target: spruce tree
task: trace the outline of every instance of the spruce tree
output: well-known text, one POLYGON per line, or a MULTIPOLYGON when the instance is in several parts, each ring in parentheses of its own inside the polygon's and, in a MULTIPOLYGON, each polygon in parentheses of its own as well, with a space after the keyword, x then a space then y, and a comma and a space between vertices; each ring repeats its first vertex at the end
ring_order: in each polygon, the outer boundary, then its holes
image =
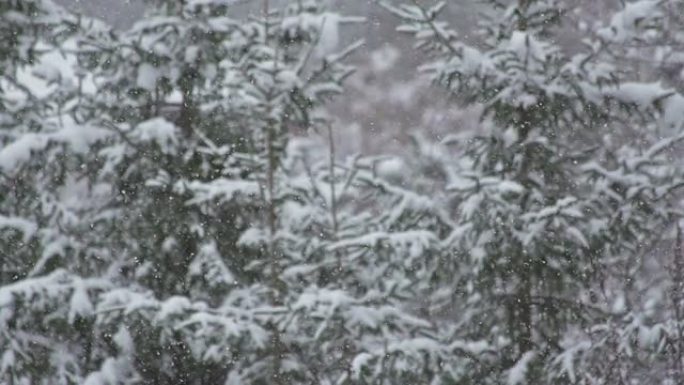
POLYGON ((77 199, 84 191, 84 185, 76 182, 74 176, 84 173, 82 161, 90 143, 98 138, 103 132, 83 124, 74 117, 79 108, 75 102, 81 92, 78 80, 69 70, 69 62, 63 57, 73 44, 72 38, 77 19, 49 1, 11 1, 0 4, 0 64, 3 68, 0 78, 0 248, 0 309, 1 349, 0 382, 13 384, 32 383, 78 383, 88 370, 93 349, 91 334, 93 305, 87 297, 90 289, 107 287, 107 283, 90 274, 107 251, 93 246, 91 237, 87 236, 88 222, 80 216, 84 207, 77 199))
MULTIPOLYGON (((559 2, 548 0, 523 0, 507 3, 491 2, 483 17, 478 46, 467 44, 438 17, 446 2, 429 7, 413 4, 386 7, 406 22, 399 30, 415 35, 419 45, 434 55, 423 67, 437 83, 452 91, 455 99, 466 105, 481 104, 484 109, 478 131, 460 134, 462 151, 455 165, 456 173, 449 188, 454 198, 456 223, 448 242, 453 255, 452 268, 456 279, 448 283, 461 310, 448 338, 462 345, 477 343, 484 347, 476 352, 464 350, 462 361, 452 364, 449 376, 457 383, 576 383, 578 376, 570 361, 556 360, 559 355, 584 349, 583 329, 613 316, 605 288, 615 270, 637 257, 644 245, 674 217, 675 209, 666 199, 682 183, 679 171, 671 165, 667 150, 680 141, 680 136, 633 145, 609 142, 611 130, 620 130, 620 122, 652 122, 658 102, 669 95, 642 84, 621 85, 618 70, 601 59, 604 46, 598 43, 589 44, 584 52, 569 57, 554 42, 554 32, 567 15, 559 2)), ((602 372, 605 381, 611 374, 602 372)))
MULTIPOLYGON (((124 33, 92 20, 73 17, 53 25, 74 34, 67 54, 77 77, 70 88, 46 96, 47 102, 68 105, 67 111, 59 108, 49 130, 34 134, 12 124, 10 145, 3 149, 3 171, 24 177, 17 186, 30 188, 40 199, 18 190, 3 197, 3 210, 24 210, 30 216, 46 212, 50 216, 32 221, 2 215, 3 242, 7 239, 23 270, 10 276, 18 282, 2 286, 3 329, 10 333, 3 341, 3 376, 9 381, 60 383, 219 383, 244 379, 254 384, 280 380, 280 348, 269 341, 280 332, 273 328, 273 313, 282 312, 277 287, 270 284, 272 273, 245 270, 250 255, 241 256, 236 240, 252 221, 275 208, 273 184, 289 129, 311 125, 310 110, 341 90, 340 85, 351 69, 342 63, 356 45, 322 58, 320 49, 331 36, 321 34, 322 26, 335 35, 340 24, 353 21, 321 10, 315 2, 300 3, 280 11, 268 9, 260 20, 232 20, 227 2, 151 1, 148 16, 124 33), (45 155, 50 167, 41 169, 38 154, 45 155), (206 207, 202 203, 221 198, 222 205, 206 207)), ((34 111, 40 106, 31 98, 25 104, 34 111)), ((10 11, 10 20, 24 20, 10 11)), ((20 10, 29 3, 16 3, 20 10)))
POLYGON ((110 205, 113 215, 103 219, 103 226, 113 229, 109 240, 120 252, 115 263, 126 286, 99 294, 97 325, 113 334, 125 324, 131 335, 129 346, 103 363, 102 371, 90 375, 93 380, 109 378, 107 363, 123 365, 119 375, 129 381, 201 383, 210 382, 286 383, 305 380, 307 375, 286 350, 281 315, 286 309, 283 297, 288 294, 278 279, 282 254, 277 233, 280 201, 277 181, 290 131, 316 125, 314 113, 329 97, 341 92, 341 83, 352 71, 343 62, 358 44, 321 56, 343 23, 359 21, 322 10, 316 2, 303 2, 278 10, 268 8, 256 19, 241 22, 230 18, 230 6, 223 2, 194 2, 156 1, 147 17, 122 35, 92 25, 81 42, 81 59, 95 75, 100 92, 89 101, 92 122, 110 130, 112 136, 97 149, 100 180, 111 185, 110 205), (258 223, 264 226, 267 242, 252 254, 235 243, 243 230, 258 223))
MULTIPOLYGON (((434 324, 415 310, 421 295, 425 293, 435 272, 426 260, 438 260, 440 256, 440 239, 447 227, 442 211, 426 197, 387 180, 377 169, 389 160, 354 157, 341 164, 333 156, 317 158, 314 151, 304 146, 290 145, 277 176, 278 218, 274 249, 279 255, 276 282, 283 291, 282 303, 287 310, 273 320, 281 330, 281 342, 289 364, 300 371, 292 373, 291 382, 366 383, 423 380, 437 377, 446 349, 438 340, 434 324)), ((252 249, 268 249, 268 229, 256 226, 244 234, 240 244, 252 249)), ((269 261, 256 261, 255 268, 264 269, 269 261)), ((334 153, 334 143, 329 135, 329 155, 334 153)))
MULTIPOLYGON (((14 384, 396 384, 680 383, 682 371, 682 258, 678 203, 683 174, 677 161, 681 137, 681 95, 620 63, 622 56, 637 60, 636 44, 680 39, 668 10, 679 3, 643 0, 628 3, 573 56, 555 44, 562 23, 572 20, 560 1, 545 0, 489 1, 475 45, 466 43, 439 17, 446 2, 430 7, 416 3, 386 7, 406 22, 399 30, 413 34, 427 54, 423 70, 452 96, 455 106, 478 106, 484 109, 476 131, 456 133, 435 146, 417 135, 412 156, 344 156, 337 153, 333 132, 340 127, 327 111, 329 100, 342 93, 345 79, 354 72, 348 61, 361 42, 344 46, 344 26, 362 20, 332 13, 316 1, 289 2, 279 9, 265 0, 258 15, 236 18, 232 2, 221 0, 150 0, 146 16, 126 32, 63 11, 48 1, 11 1, 0 4, 0 261, 0 382, 14 384), (324 139, 308 145, 300 134, 324 139)), ((659 47, 662 57, 676 58, 675 49, 659 47)))

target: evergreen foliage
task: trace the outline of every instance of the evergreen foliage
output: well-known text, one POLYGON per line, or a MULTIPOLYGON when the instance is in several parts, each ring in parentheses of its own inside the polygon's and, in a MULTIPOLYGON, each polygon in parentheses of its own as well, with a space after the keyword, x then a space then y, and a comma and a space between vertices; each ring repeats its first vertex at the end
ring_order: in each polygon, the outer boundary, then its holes
POLYGON ((412 35, 425 60, 420 70, 449 93, 455 107, 480 106, 483 114, 475 132, 457 132, 437 144, 415 135, 412 154, 401 156, 344 156, 336 151, 334 130, 339 127, 326 109, 353 71, 351 56, 364 42, 343 45, 342 32, 364 19, 336 14, 314 0, 291 2, 276 10, 266 0, 260 14, 237 19, 231 0, 149 0, 147 15, 126 32, 62 10, 48 0, 10 0, 0 3, 0 257, 0 383, 15 384, 486 384, 679 384, 684 376, 684 265, 681 247, 679 190, 684 180, 677 153, 681 150, 684 99, 675 90, 645 77, 619 61, 637 58, 636 44, 673 42, 656 49, 664 59, 678 58, 675 43, 682 39, 670 10, 680 2, 641 0, 627 3, 607 24, 588 33, 581 52, 568 54, 555 40, 574 13, 555 0, 486 1, 476 41, 467 42, 440 17, 447 3, 382 4, 403 22, 398 31, 412 35))
MULTIPOLYGON (((465 355, 453 376, 456 383, 610 383, 608 368, 583 373, 574 366, 577 356, 605 343, 598 329, 611 334, 611 322, 627 309, 615 310, 611 290, 616 271, 638 261, 646 246, 659 239, 659 232, 677 218, 677 204, 669 199, 682 184, 681 173, 668 152, 682 140, 681 133, 657 141, 647 133, 637 145, 611 143, 610 138, 622 121, 639 124, 659 114, 658 103, 673 95, 654 85, 626 82, 618 69, 602 59, 607 57, 605 41, 588 41, 586 51, 569 57, 554 42, 554 31, 567 16, 560 3, 549 0, 522 0, 504 3, 493 2, 483 20, 479 46, 463 42, 455 31, 437 18, 445 2, 429 8, 413 4, 386 7, 406 22, 399 30, 414 35, 420 48, 426 49, 434 57, 422 67, 438 83, 449 89, 462 104, 482 103, 484 110, 477 132, 458 135, 463 149, 450 187, 458 216, 447 246, 456 253, 453 268, 458 279, 449 281, 456 299, 463 302, 459 321, 450 339, 480 342, 490 347, 487 354, 465 355)), ((633 24, 651 19, 651 14, 630 19, 633 24)), ((589 367, 606 363, 582 358, 589 367)), ((634 368, 625 377, 639 376, 634 368)))

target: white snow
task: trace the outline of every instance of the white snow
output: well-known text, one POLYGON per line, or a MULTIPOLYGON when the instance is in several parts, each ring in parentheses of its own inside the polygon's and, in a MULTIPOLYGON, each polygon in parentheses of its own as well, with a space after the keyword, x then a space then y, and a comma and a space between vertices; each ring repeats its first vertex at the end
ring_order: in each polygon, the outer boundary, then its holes
POLYGON ((188 205, 199 204, 209 202, 215 200, 229 201, 241 196, 247 197, 258 194, 260 190, 258 184, 254 181, 219 178, 208 182, 193 181, 187 184, 187 188, 194 192, 194 197, 187 202, 188 205))
POLYGON ((74 290, 70 302, 68 318, 69 322, 73 324, 73 323, 77 317, 86 317, 91 316, 94 312, 94 307, 89 297, 86 286, 82 280, 74 280, 74 290))
POLYGON ((0 167, 6 172, 11 172, 23 163, 29 160, 33 152, 43 150, 47 145, 50 139, 44 135, 32 133, 28 133, 21 136, 19 139, 0 149, 0 167))
POLYGON ((512 368, 508 370, 507 381, 507 385, 516 385, 525 384, 529 365, 535 357, 536 355, 534 351, 525 352, 512 368))
POLYGON ((639 36, 640 31, 642 31, 644 25, 648 25, 653 19, 658 19, 661 15, 659 7, 663 0, 640 0, 632 2, 626 2, 622 11, 615 13, 610 22, 609 26, 600 30, 599 35, 603 38, 618 43, 624 43, 639 36))
POLYGON ((138 87, 140 87, 149 91, 153 91, 156 87, 157 82, 161 75, 160 71, 149 63, 142 63, 138 68, 137 83, 138 87))
POLYGON ((374 50, 370 55, 370 62, 372 70, 377 73, 382 73, 387 71, 394 67, 397 63, 400 57, 400 51, 396 47, 389 45, 383 45, 383 47, 377 50, 374 50))
POLYGON ((172 123, 163 118, 154 118, 141 123, 132 130, 132 135, 142 142, 152 142, 157 144, 164 153, 172 153, 175 149, 178 143, 179 129, 172 123))
POLYGON ((107 137, 109 134, 106 130, 86 125, 79 125, 67 116, 62 118, 63 126, 54 130, 47 130, 46 132, 32 133, 25 133, 15 140, 0 149, 0 169, 8 173, 12 173, 17 169, 30 160, 32 155, 38 152, 44 151, 50 143, 65 144, 69 146, 72 151, 79 152, 83 152, 87 151, 92 143, 107 137))
POLYGON ((212 285, 231 285, 235 283, 236 279, 225 264, 215 242, 211 242, 202 246, 199 252, 190 265, 188 269, 188 275, 193 276, 202 277, 208 281, 212 285))
POLYGON ((22 233, 23 241, 26 242, 37 233, 38 225, 26 219, 18 217, 10 217, 4 216, 0 214, 0 230, 4 228, 13 228, 20 231, 22 233))

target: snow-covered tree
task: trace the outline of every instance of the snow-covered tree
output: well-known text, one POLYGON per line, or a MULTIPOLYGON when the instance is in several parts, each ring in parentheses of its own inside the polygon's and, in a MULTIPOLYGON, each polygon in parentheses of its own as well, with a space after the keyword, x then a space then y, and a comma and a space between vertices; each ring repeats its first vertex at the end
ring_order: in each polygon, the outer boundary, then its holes
MULTIPOLYGON (((242 370, 234 372, 229 381, 240 382, 315 383, 366 382, 407 378, 417 371, 432 375, 439 372, 438 363, 442 347, 429 335, 432 324, 413 315, 407 300, 415 298, 428 273, 420 267, 422 254, 438 253, 439 236, 432 233, 437 228, 436 209, 424 198, 382 181, 356 163, 343 167, 337 164, 334 155, 322 162, 310 160, 287 133, 297 127, 327 132, 331 124, 320 107, 327 96, 339 92, 339 84, 350 72, 341 62, 356 44, 338 54, 325 54, 337 29, 326 24, 353 21, 329 13, 317 14, 313 2, 303 7, 291 5, 281 17, 269 14, 261 21, 265 34, 255 36, 256 45, 243 62, 236 63, 233 86, 253 98, 251 104, 243 105, 251 155, 244 159, 253 171, 250 180, 256 182, 259 219, 253 218, 250 227, 240 238, 239 245, 254 258, 245 268, 257 291, 268 296, 259 298, 277 309, 259 320, 271 337, 271 342, 251 356, 243 356, 242 370), (387 210, 391 208, 390 214, 374 217, 361 214, 362 210, 387 210)), ((195 196, 190 200, 212 215, 232 202, 241 185, 229 180, 194 181, 188 186, 195 196)))
POLYGON ((59 36, 60 22, 59 9, 49 2, 30 1, 26 2, 3 2, 0 8, 0 36, 3 40, 0 50, 0 64, 4 68, 0 78, 0 147, 0 177, 2 181, 0 196, 5 210, 0 212, 3 250, 9 252, 0 263, 0 282, 18 279, 11 276, 25 276, 25 269, 15 265, 22 262, 21 247, 30 248, 29 243, 37 231, 36 212, 42 211, 40 199, 41 187, 30 185, 37 180, 28 180, 40 162, 33 162, 29 170, 22 170, 34 150, 43 150, 47 145, 52 133, 45 132, 54 130, 54 120, 49 119, 57 116, 53 111, 63 104, 62 92, 54 88, 61 79, 61 74, 55 66, 46 65, 40 60, 47 52, 56 49, 48 44, 59 36), (37 92, 40 87, 45 87, 41 92, 37 92))
POLYGON ((125 324, 131 345, 106 359, 101 370, 88 377, 96 381, 160 381, 194 383, 216 382, 281 383, 305 376, 301 368, 290 367, 283 346, 283 331, 278 316, 284 312, 283 289, 275 279, 281 256, 277 248, 278 194, 276 183, 290 130, 308 128, 317 124, 314 113, 329 97, 341 92, 341 82, 352 72, 343 62, 358 43, 346 48, 335 47, 342 24, 360 21, 324 11, 316 2, 302 2, 282 10, 266 9, 261 17, 243 22, 230 18, 230 5, 222 1, 196 2, 154 1, 146 18, 121 35, 96 25, 89 25, 80 45, 80 59, 93 74, 98 93, 87 99, 89 121, 110 131, 110 137, 93 147, 96 179, 109 186, 106 213, 99 222, 117 254, 112 262, 121 274, 116 278, 126 287, 100 293, 95 323, 111 336, 125 324), (259 221, 268 235, 264 248, 252 254, 235 246, 238 238, 247 227, 254 228, 259 221), (264 262, 262 270, 247 269, 250 258, 264 262))
MULTIPOLYGON (((8 244, 9 260, 19 271, 4 270, 1 295, 2 319, 3 379, 13 383, 219 383, 247 378, 251 383, 270 382, 269 360, 281 360, 270 341, 275 331, 269 322, 280 309, 271 285, 258 283, 270 274, 243 270, 249 256, 241 256, 235 242, 249 223, 275 207, 269 178, 275 174, 290 129, 311 125, 310 110, 341 90, 340 85, 351 69, 342 63, 354 47, 334 52, 340 25, 358 20, 323 11, 315 2, 302 2, 278 12, 270 8, 260 20, 237 20, 230 17, 230 5, 224 1, 151 1, 149 16, 128 31, 118 32, 98 22, 74 17, 57 19, 58 10, 47 14, 55 24, 39 32, 33 2, 16 2, 1 15, 13 23, 25 22, 7 33, 18 33, 22 46, 7 63, 29 62, 30 33, 37 32, 36 43, 54 41, 46 31, 72 33, 62 68, 37 67, 49 93, 39 100, 28 90, 18 99, 42 126, 31 126, 27 117, 8 113, 6 146, 1 150, 3 186, 1 220, 2 242, 8 244), (217 197, 230 198, 217 208, 202 207, 201 203, 217 197)), ((11 82, 12 90, 24 91, 19 82, 11 82)), ((2 82, 15 81, 10 71, 2 82)))
MULTIPOLYGON (((272 319, 279 332, 287 369, 283 372, 290 381, 328 383, 366 383, 420 380, 436 377, 440 370, 438 364, 447 350, 438 341, 433 324, 416 311, 421 294, 427 291, 434 272, 426 261, 440 258, 440 238, 448 227, 438 206, 425 197, 388 181, 381 165, 391 160, 353 158, 339 165, 334 157, 318 159, 311 147, 296 141, 290 145, 276 177, 278 204, 276 208, 276 230, 272 236, 267 227, 257 225, 244 234, 240 243, 248 248, 277 253, 277 271, 273 272, 273 283, 279 291, 279 301, 289 310, 272 319)), ((259 259, 251 267, 260 271, 268 269, 272 259, 259 259)))
POLYGON ((92 350, 91 322, 86 319, 92 315, 93 307, 87 292, 107 287, 106 280, 102 280, 94 273, 109 251, 99 247, 88 234, 88 221, 80 213, 88 210, 88 201, 79 201, 85 191, 75 176, 84 173, 83 155, 101 132, 77 121, 75 114, 79 108, 75 101, 82 90, 64 55, 68 49, 77 19, 66 13, 49 1, 8 1, 0 4, 1 64, 3 71, 0 75, 0 250, 0 309, 1 349, 0 381, 11 384, 36 383, 78 383, 88 369, 92 350), (80 274, 93 277, 81 279, 80 274))
MULTIPOLYGON (((661 88, 641 83, 622 84, 617 69, 601 59, 604 47, 600 42, 588 42, 585 52, 569 57, 553 42, 554 30, 565 17, 561 2, 546 0, 522 0, 503 3, 492 1, 483 19, 479 46, 468 45, 438 16, 446 2, 428 8, 413 4, 386 7, 406 22, 399 30, 416 35, 418 45, 434 55, 422 68, 464 104, 482 104, 484 110, 478 130, 457 136, 463 149, 449 190, 454 194, 456 224, 448 242, 453 251, 451 289, 460 310, 449 337, 461 344, 487 346, 475 352, 465 350, 461 361, 453 364, 448 374, 458 383, 603 383, 620 380, 608 371, 595 371, 575 366, 577 357, 572 354, 588 348, 592 327, 616 316, 608 284, 619 270, 631 264, 666 225, 671 224, 676 209, 668 199, 681 182, 680 173, 667 152, 681 141, 680 135, 649 142, 654 135, 646 136, 643 142, 628 146, 610 142, 611 134, 625 122, 656 121, 659 103, 671 96, 661 88)), ((637 378, 639 372, 633 368, 620 378, 637 378)))
POLYGON ((495 384, 678 384, 683 376, 684 268, 677 189, 684 183, 679 157, 684 97, 632 67, 615 64, 654 51, 657 60, 677 58, 675 43, 682 37, 670 8, 680 3, 654 0, 630 1, 583 43, 584 50, 571 56, 555 43, 562 23, 573 19, 558 0, 487 1, 478 35, 464 40, 440 18, 446 3, 385 5, 405 22, 400 30, 414 35, 425 59, 424 72, 450 93, 456 104, 483 111, 478 127, 433 144, 416 134, 412 154, 404 156, 344 157, 336 151, 338 122, 327 113, 328 101, 342 92, 344 81, 353 71, 348 59, 361 43, 343 46, 345 27, 362 19, 335 14, 318 1, 262 2, 259 14, 237 18, 232 0, 149 0, 145 17, 123 32, 97 21, 67 13, 47 0, 0 2, 0 231, 0 382, 12 384, 495 384), (676 42, 669 46, 643 48, 653 42, 676 42))

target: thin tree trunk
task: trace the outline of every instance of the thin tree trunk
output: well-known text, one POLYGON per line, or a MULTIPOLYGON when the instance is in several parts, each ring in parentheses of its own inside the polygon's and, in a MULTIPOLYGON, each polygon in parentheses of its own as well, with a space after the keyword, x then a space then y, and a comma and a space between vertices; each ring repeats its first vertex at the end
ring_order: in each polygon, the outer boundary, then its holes
POLYGON ((677 336, 676 346, 673 346, 674 352, 673 356, 675 373, 674 376, 677 385, 684 385, 684 310, 682 307, 684 292, 684 256, 682 246, 682 233, 681 228, 677 225, 676 243, 673 252, 673 260, 671 298, 673 305, 675 320, 677 326, 676 330, 677 336))

